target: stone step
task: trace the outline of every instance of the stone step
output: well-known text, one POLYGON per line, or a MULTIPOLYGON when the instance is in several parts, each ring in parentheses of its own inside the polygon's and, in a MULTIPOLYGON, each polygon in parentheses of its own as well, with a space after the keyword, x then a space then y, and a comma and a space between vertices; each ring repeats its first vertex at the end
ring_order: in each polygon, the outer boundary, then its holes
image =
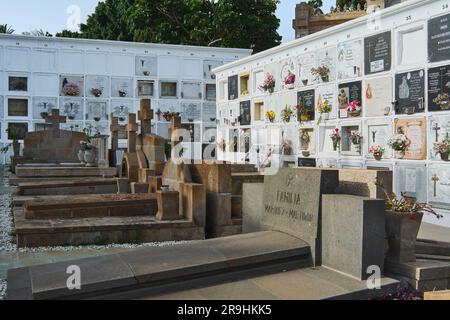
POLYGON ((15 175, 19 178, 26 178, 49 177, 105 177, 103 178, 111 177, 115 177, 117 174, 117 169, 115 168, 84 167, 77 167, 45 166, 41 167, 37 166, 17 166, 15 171, 15 175))
POLYGON ((77 179, 44 181, 18 183, 17 195, 25 196, 56 195, 66 195, 89 194, 115 194, 119 191, 122 193, 129 193, 130 189, 129 183, 127 179, 105 178, 86 178, 82 179, 76 178, 77 179))
POLYGON ((14 215, 16 242, 18 247, 61 246, 100 245, 128 243, 142 243, 166 241, 173 241, 196 240, 205 238, 204 227, 195 225, 194 223, 187 220, 171 221, 157 221, 155 216, 107 217, 95 218, 57 219, 38 220, 26 219, 25 214, 22 209, 18 208, 14 210, 14 215))
POLYGON ((156 215, 158 209, 157 204, 156 195, 152 194, 105 194, 103 195, 85 195, 63 196, 37 196, 28 201, 23 204, 23 209, 26 219, 63 219, 84 218, 107 217, 144 216, 156 215))
POLYGON ((257 172, 255 173, 233 173, 231 177, 232 183, 232 194, 235 195, 242 195, 243 191, 243 184, 246 183, 263 183, 264 181, 264 175, 261 174, 257 172))
POLYGON ((450 258, 450 243, 428 240, 418 240, 416 243, 416 254, 446 256, 450 258))
POLYGON ((258 268, 264 265, 285 264, 295 262, 298 267, 311 267, 310 247, 303 241, 280 232, 269 231, 189 243, 167 247, 151 247, 107 256, 8 270, 8 288, 7 295, 8 299, 85 299, 106 296, 110 294, 130 292, 135 290, 176 286, 182 281, 193 279, 203 279, 206 283, 209 277, 258 268), (77 265, 82 271, 81 284, 81 290, 68 290, 67 285, 67 267, 77 265))

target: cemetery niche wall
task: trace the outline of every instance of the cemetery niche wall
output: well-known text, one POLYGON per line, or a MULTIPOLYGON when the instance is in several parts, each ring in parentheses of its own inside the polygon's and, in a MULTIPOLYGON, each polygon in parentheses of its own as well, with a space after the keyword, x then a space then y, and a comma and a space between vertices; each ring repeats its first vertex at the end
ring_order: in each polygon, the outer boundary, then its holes
MULTIPOLYGON (((155 117, 152 130, 168 140, 167 131, 170 124, 162 115, 167 112, 180 112, 184 123, 194 123, 199 130, 196 134, 199 138, 192 148, 198 149, 197 157, 201 158, 204 145, 202 138, 205 134, 204 128, 216 126, 216 96, 214 68, 247 56, 251 54, 251 50, 203 47, 131 43, 95 40, 51 38, 45 38, 15 35, 0 35, 0 124, 2 132, 0 139, 1 144, 5 145, 11 142, 5 130, 9 127, 17 129, 22 146, 26 132, 51 130, 45 122, 46 117, 51 114, 52 109, 59 108, 61 116, 65 116, 68 122, 60 126, 66 131, 81 132, 85 129, 90 129, 94 135, 98 131, 103 134, 108 134, 112 119, 111 114, 119 119, 119 125, 127 125, 129 113, 137 113, 141 99, 151 99, 155 117)), ((127 143, 123 134, 119 140, 119 149, 126 149, 127 143)), ((0 156, 0 163, 10 162, 10 153, 0 156)))
MULTIPOLYGON (((287 131, 293 141, 290 155, 299 166, 377 169, 394 171, 395 191, 417 196, 418 200, 438 204, 438 210, 449 210, 450 201, 444 194, 447 184, 448 159, 450 140, 450 54, 447 42, 450 25, 450 8, 436 1, 428 0, 411 0, 379 12, 282 45, 215 69, 217 81, 218 111, 218 132, 235 132, 232 136, 223 133, 224 143, 249 139, 253 146, 245 158, 230 148, 218 153, 219 159, 234 162, 245 161, 253 164, 263 171, 269 168, 286 166, 283 153, 287 131), (402 152, 395 152, 389 140, 400 133, 407 143, 402 152), (244 111, 248 106, 250 100, 250 123, 236 120, 234 109, 244 111), (236 80, 236 75, 249 74, 249 92, 242 94, 240 81, 236 80), (291 111, 295 116, 288 120, 286 116, 291 111), (431 180, 435 173, 438 179, 431 180)), ((444 221, 444 225, 450 223, 449 213, 444 221)))

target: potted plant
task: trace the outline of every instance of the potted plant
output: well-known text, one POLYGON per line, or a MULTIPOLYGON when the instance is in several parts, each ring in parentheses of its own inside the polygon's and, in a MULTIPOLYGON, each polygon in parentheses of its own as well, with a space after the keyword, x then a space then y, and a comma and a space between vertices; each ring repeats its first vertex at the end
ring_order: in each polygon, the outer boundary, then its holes
POLYGON ((79 96, 81 92, 80 89, 79 85, 75 83, 71 83, 69 82, 70 83, 66 83, 63 88, 63 92, 64 96, 79 96))
POLYGON ((305 122, 310 121, 310 117, 309 112, 306 106, 298 105, 297 106, 297 110, 300 120, 300 122, 305 122))
POLYGON ((267 120, 269 120, 270 123, 273 123, 274 122, 276 117, 276 113, 273 111, 271 110, 266 112, 266 116, 267 120))
POLYGON ((329 78, 330 70, 327 66, 319 66, 321 67, 311 69, 311 74, 314 75, 322 80, 322 82, 329 82, 329 78))
POLYGON ((330 133, 330 137, 333 143, 333 150, 336 151, 337 151, 340 145, 341 137, 340 133, 340 129, 338 128, 337 127, 331 135, 330 133))
POLYGON ((362 108, 361 107, 359 101, 353 101, 348 104, 346 109, 348 113, 351 117, 356 117, 360 116, 362 108))
POLYGON ((441 159, 444 161, 449 161, 450 147, 450 138, 447 134, 447 137, 441 142, 435 143, 434 145, 434 149, 436 153, 437 154, 435 155, 440 154, 441 159))
POLYGON ((289 123, 292 116, 293 116, 294 112, 291 107, 290 107, 286 105, 284 109, 282 110, 281 114, 281 118, 283 122, 289 123))
POLYGON ((329 114, 332 110, 332 106, 330 102, 327 100, 326 99, 323 103, 318 105, 317 110, 319 112, 320 116, 318 122, 319 125, 323 118, 323 120, 329 120, 329 114))
POLYGON ((435 212, 430 205, 417 202, 414 198, 406 197, 403 193, 399 199, 395 193, 390 194, 386 191, 383 180, 375 180, 376 186, 382 189, 385 195, 386 207, 385 217, 386 219, 386 234, 388 247, 386 257, 387 260, 394 262, 416 262, 415 251, 416 241, 424 213, 430 213, 434 215, 439 219, 443 217, 435 212))
POLYGON ((40 114, 43 120, 44 119, 45 120, 49 115, 49 113, 47 112, 41 112, 40 114))
POLYGON ((307 86, 309 81, 308 79, 303 79, 301 80, 304 86, 307 86))
POLYGON ((405 155, 406 150, 410 144, 410 142, 408 138, 402 133, 398 133, 389 139, 387 143, 395 152, 395 155, 397 159, 403 159, 405 155))
POLYGON ((284 139, 282 145, 282 151, 283 155, 289 156, 287 155, 292 155, 293 151, 293 144, 292 140, 286 139, 284 139))
POLYGON ((443 94, 439 94, 433 101, 434 103, 439 105, 442 111, 443 110, 449 110, 450 108, 450 101, 449 94, 447 93, 441 93, 443 94))
POLYGON ((359 131, 353 131, 349 130, 347 133, 349 139, 353 145, 360 145, 363 137, 359 131))
POLYGON ((171 142, 167 140, 166 139, 164 146, 164 148, 167 161, 168 160, 171 158, 172 148, 171 142))
POLYGON ((369 153, 372 154, 373 154, 375 160, 380 161, 381 161, 382 158, 386 150, 379 145, 374 145, 369 148, 369 153))
POLYGON ((102 89, 98 88, 92 88, 91 90, 91 94, 95 97, 101 97, 103 93, 102 89))
POLYGON ((118 90, 119 97, 126 97, 127 96, 127 92, 123 90, 118 90))
POLYGON ((283 81, 284 84, 287 89, 292 89, 294 88, 296 79, 296 75, 294 74, 293 74, 289 69, 288 74, 283 81))
POLYGON ((273 75, 269 74, 267 74, 264 82, 263 85, 259 86, 259 89, 264 92, 266 92, 273 93, 275 88, 276 83, 275 78, 273 75))
POLYGON ((15 157, 19 157, 20 155, 20 149, 19 134, 18 130, 13 128, 14 129, 6 129, 6 133, 8 134, 8 139, 13 141, 12 142, 12 143, 7 145, 4 147, 0 149, 0 152, 5 153, 7 153, 12 146, 13 148, 13 156, 15 157))

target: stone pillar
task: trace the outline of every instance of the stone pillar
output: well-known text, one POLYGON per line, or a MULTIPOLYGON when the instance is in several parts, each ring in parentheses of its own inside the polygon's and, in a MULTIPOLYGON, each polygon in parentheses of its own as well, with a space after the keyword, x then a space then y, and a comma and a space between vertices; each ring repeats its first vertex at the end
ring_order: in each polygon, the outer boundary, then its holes
POLYGON ((135 153, 136 151, 136 142, 137 136, 138 126, 136 122, 136 114, 129 114, 128 124, 127 124, 126 128, 128 135, 128 153, 135 153))
POLYGON ((141 124, 141 133, 143 137, 146 134, 150 134, 152 133, 151 128, 151 122, 153 119, 153 111, 151 108, 151 100, 149 99, 144 99, 140 100, 140 109, 138 112, 138 118, 141 124))
POLYGON ((180 220, 179 209, 179 192, 175 191, 163 191, 159 190, 157 193, 158 212, 156 218, 160 221, 173 221, 180 220))
POLYGON ((173 116, 171 120, 171 127, 168 132, 169 133, 169 137, 171 141, 172 149, 173 149, 180 143, 179 138, 177 138, 173 137, 174 132, 179 129, 181 129, 181 117, 179 116, 173 116))
POLYGON ((105 135, 100 135, 102 136, 97 136, 91 140, 93 145, 97 150, 97 166, 101 168, 107 168, 109 167, 108 146, 108 140, 109 136, 105 135))

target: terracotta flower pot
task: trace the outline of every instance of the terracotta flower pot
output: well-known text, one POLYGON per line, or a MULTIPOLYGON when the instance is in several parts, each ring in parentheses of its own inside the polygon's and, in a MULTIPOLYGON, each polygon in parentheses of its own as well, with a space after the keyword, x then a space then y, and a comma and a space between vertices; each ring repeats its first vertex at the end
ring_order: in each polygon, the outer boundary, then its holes
POLYGON ((388 247, 386 255, 386 259, 393 262, 415 262, 416 260, 415 253, 416 241, 422 220, 423 216, 423 213, 414 213, 410 214, 391 212, 385 212, 386 222, 386 235, 388 247))

